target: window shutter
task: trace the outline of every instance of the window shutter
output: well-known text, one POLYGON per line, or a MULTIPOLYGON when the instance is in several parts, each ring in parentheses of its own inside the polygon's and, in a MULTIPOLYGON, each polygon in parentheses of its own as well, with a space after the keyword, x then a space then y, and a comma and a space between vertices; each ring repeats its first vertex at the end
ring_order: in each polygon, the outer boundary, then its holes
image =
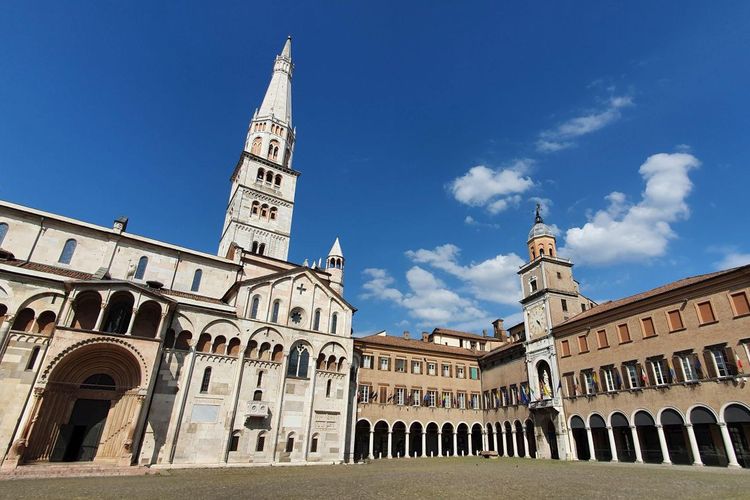
POLYGON ((626 388, 630 389, 631 387, 630 382, 630 378, 627 370, 627 366, 623 364, 620 368, 621 376, 621 385, 620 389, 626 388))
POLYGON ((733 348, 728 345, 725 350, 727 361, 727 367, 730 375, 737 375, 738 371, 737 366, 737 362, 733 348))
POLYGON ((656 382, 654 372, 654 368, 653 364, 659 361, 655 361, 653 362, 648 362, 646 372, 649 385, 656 385, 656 382))
POLYGON ((714 364, 715 363, 712 352, 709 350, 704 350, 703 354, 705 363, 704 366, 704 370, 706 374, 707 378, 716 378, 717 376, 716 370, 714 364))
POLYGON ((675 380, 672 382, 685 382, 685 375, 680 356, 672 356, 672 364, 675 374, 675 380))
POLYGON ((597 384, 597 392, 603 392, 607 390, 607 385, 605 371, 604 369, 600 369, 599 372, 599 384, 597 384))
POLYGON ((588 393, 588 386, 586 382, 586 378, 583 372, 582 371, 579 375, 579 385, 581 393, 581 395, 587 395, 588 393))
POLYGON ((637 363, 636 366, 636 377, 638 381, 638 387, 645 387, 646 383, 644 382, 642 377, 643 373, 643 366, 641 363, 637 363))
POLYGON ((697 353, 693 353, 690 357, 698 379, 702 379, 705 378, 706 369, 704 368, 702 364, 699 367, 699 356, 697 353))
POLYGON ((662 368, 664 372, 665 380, 670 384, 675 382, 672 372, 676 374, 674 366, 670 366, 670 364, 667 358, 660 361, 662 368))

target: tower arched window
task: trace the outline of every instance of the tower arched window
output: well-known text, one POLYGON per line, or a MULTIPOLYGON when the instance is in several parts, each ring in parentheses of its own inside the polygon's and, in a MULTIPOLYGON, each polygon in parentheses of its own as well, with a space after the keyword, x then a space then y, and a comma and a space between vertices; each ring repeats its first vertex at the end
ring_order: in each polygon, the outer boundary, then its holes
POLYGON ((139 260, 134 277, 136 279, 142 279, 144 278, 148 263, 148 259, 146 256, 142 256, 139 260))
POLYGON ((264 255, 265 253, 266 245, 265 243, 261 243, 259 246, 258 253, 260 255, 264 255))
POLYGON ((305 346, 299 344, 291 349, 289 357, 289 363, 287 371, 288 376, 303 378, 307 378, 307 374, 309 362, 309 352, 305 346))
POLYGON ((8 231, 9 227, 7 223, 0 223, 0 246, 1 246, 8 231))
POLYGON ((269 217, 268 216, 269 210, 269 205, 265 204, 262 204, 260 210, 260 217, 265 218, 269 217))
POLYGON ((265 169, 259 167, 256 178, 257 180, 262 182, 264 180, 265 176, 265 169))
POLYGON ((540 257, 545 255, 545 252, 543 247, 540 247, 539 251, 540 255, 540 257))
POLYGON ((280 299, 279 301, 278 299, 273 302, 271 316, 271 322, 277 323, 278 321, 280 306, 280 299))
POLYGON ((251 153, 256 155, 260 155, 261 152, 262 140, 260 137, 256 137, 253 141, 251 148, 251 153))
POLYGON ((252 300, 251 305, 251 311, 250 315, 251 319, 257 319, 260 302, 260 297, 259 295, 255 295, 252 300))
POLYGON ((253 401, 259 402, 257 401, 262 401, 262 390, 255 390, 253 396, 253 401))
POLYGON ((270 184, 273 182, 274 177, 273 172, 269 171, 266 174, 265 181, 270 184))
POLYGON ((277 218, 277 214, 278 210, 276 207, 272 207, 269 212, 269 218, 270 220, 274 220, 277 218))
POLYGON ((329 398, 331 394, 332 385, 332 381, 333 380, 329 379, 326 384, 326 397, 329 398))
POLYGON ((191 287, 191 291, 194 292, 198 292, 199 290, 202 277, 202 270, 200 269, 196 269, 198 270, 195 270, 193 279, 191 287))
POLYGON ((274 179, 274 183, 277 188, 281 186, 282 178, 283 177, 279 174, 277 174, 274 179))
POLYGON ((62 264, 69 264, 71 261, 74 253, 77 246, 77 243, 75 239, 68 239, 65 243, 63 249, 59 258, 58 262, 62 264))
POLYGON ((202 393, 207 393, 209 389, 210 382, 211 376, 211 371, 212 371, 211 367, 206 367, 203 374, 200 391, 202 393))
POLYGON ((257 377, 257 381, 256 385, 261 388, 263 381, 264 372, 261 370, 260 372, 259 370, 257 377))
POLYGON ((321 311, 320 309, 316 309, 314 313, 313 328, 313 330, 318 331, 319 331, 320 327, 320 323, 321 311))
POLYGON ((260 207, 260 203, 257 201, 253 201, 251 205, 251 214, 254 215, 258 215, 259 213, 260 207))
POLYGON ((251 253, 253 254, 257 254, 258 252, 259 243, 256 241, 252 243, 251 249, 251 253))
POLYGON ((331 320, 331 326, 330 333, 334 333, 333 334, 337 333, 337 329, 338 315, 337 313, 333 313, 331 320))

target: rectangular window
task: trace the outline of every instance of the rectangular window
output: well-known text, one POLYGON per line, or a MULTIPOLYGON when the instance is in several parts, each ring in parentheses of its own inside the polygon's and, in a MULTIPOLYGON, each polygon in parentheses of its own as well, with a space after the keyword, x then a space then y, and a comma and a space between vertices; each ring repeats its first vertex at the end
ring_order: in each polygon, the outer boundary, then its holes
POLYGON ((626 343, 631 341, 631 339, 628 326, 627 324, 622 324, 617 326, 618 334, 620 343, 626 343))
POLYGON ((456 369, 456 376, 461 379, 465 378, 465 368, 466 367, 458 365, 456 369))
POLYGON ((476 367, 470 367, 470 379, 473 380, 477 380, 479 379, 478 374, 478 368, 476 367))
POLYGON ((575 378, 574 374, 571 373, 564 375, 566 393, 568 397, 572 397, 577 396, 576 391, 576 387, 575 378))
POLYGON ((492 389, 490 393, 491 403, 491 408, 495 408, 499 407, 499 402, 498 393, 497 389, 492 389))
POLYGON ((395 361, 395 371, 401 373, 405 373, 406 371, 406 360, 397 358, 395 361))
POLYGON ((412 373, 415 374, 421 374, 422 370, 422 363, 419 361, 412 361, 412 373))
POLYGON ((428 390, 427 393, 427 406, 431 407, 435 407, 436 405, 436 401, 437 397, 436 396, 437 392, 434 390, 428 390))
POLYGON ((532 278, 529 283, 530 285, 531 294, 537 291, 537 286, 536 279, 534 278, 532 278))
POLYGON ((579 353, 585 353, 589 352, 587 339, 585 335, 581 335, 578 337, 578 341, 579 353))
POLYGON ((380 357, 379 360, 379 369, 383 371, 389 371, 390 369, 390 358, 388 357, 380 357))
POLYGON ((432 362, 429 362, 427 365, 428 375, 432 375, 432 376, 436 375, 436 363, 432 362))
POLYGON ((451 365, 447 364, 443 364, 442 367, 442 376, 445 377, 451 377, 451 365))
POLYGON ((730 295, 731 302, 735 318, 736 317, 750 314, 750 303, 747 296, 745 292, 739 292, 730 295))
POLYGON ((718 377, 727 377, 730 375, 726 353, 723 348, 714 348, 709 352, 711 352, 714 364, 715 371, 718 377))
POLYGON ((589 370, 583 372, 584 382, 584 387, 587 395, 592 395, 596 393, 596 389, 594 379, 593 372, 589 370))
POLYGON ((373 367, 373 356, 371 355, 363 355, 363 365, 362 367, 366 369, 372 369, 373 367))
POLYGON ((513 385, 512 384, 509 388, 509 392, 510 404, 513 405, 517 405, 518 403, 518 397, 517 386, 513 385))
POLYGON ((626 364, 625 368, 627 376, 628 386, 631 389, 637 389, 641 387, 640 380, 637 365, 635 364, 626 364))
POLYGON ((560 345, 561 347, 562 356, 565 357, 570 356, 570 347, 569 340, 562 340, 560 345))
POLYGON ((680 311, 678 309, 667 312, 667 317, 669 325, 670 332, 674 332, 683 329, 684 327, 682 320, 680 311))
POLYGON ((258 438, 256 446, 256 452, 262 452, 264 449, 265 439, 265 435, 261 433, 258 438))
POLYGON ((479 404, 479 394, 477 393, 472 393, 471 396, 471 408, 474 409, 480 409, 479 404))
POLYGON ((421 396, 421 390, 419 389, 413 389, 412 392, 412 405, 415 406, 420 406, 422 401, 421 396))
POLYGON ((602 373, 604 378, 604 387, 607 392, 613 392, 617 390, 615 379, 615 370, 612 366, 606 367, 602 369, 602 373))
POLYGON ((642 333, 644 338, 652 337, 656 335, 656 333, 653 321, 651 317, 641 318, 642 333))
POLYGON ((698 380, 698 375, 696 369, 694 360, 695 360, 694 356, 691 352, 690 354, 686 354, 678 355, 679 363, 683 378, 684 382, 693 382, 698 380))
POLYGON ((714 323, 716 320, 710 301, 706 301, 697 304, 696 307, 697 307, 700 324, 703 325, 707 324, 714 323))
POLYGON ((452 394, 453 393, 444 391, 442 397, 442 406, 445 408, 451 408, 452 398, 452 394))
POLYGON ((667 374, 666 376, 663 360, 651 360, 650 363, 652 371, 654 377, 654 381, 655 385, 666 385, 667 381, 667 374))
POLYGON ((580 304, 581 308, 581 311, 584 312, 586 311, 586 305, 587 304, 584 303, 580 304))
POLYGON ((563 312, 567 312, 568 310, 567 302, 565 299, 561 299, 562 310, 563 312))
POLYGON ((598 330, 597 333, 598 348, 601 349, 609 347, 607 335, 606 330, 598 330))
POLYGON ((380 386, 378 389, 378 393, 377 397, 381 404, 385 404, 387 402, 388 394, 388 386, 380 386))
POLYGON ((459 392, 457 394, 458 406, 461 410, 466 408, 466 393, 464 392, 459 392))
POLYGON ((359 388, 359 398, 360 402, 365 403, 369 403, 370 399, 370 386, 368 385, 360 385, 359 388))
POLYGON ((402 405, 401 406, 405 404, 406 394, 406 389, 402 387, 399 387, 395 389, 395 404, 400 405, 402 405))

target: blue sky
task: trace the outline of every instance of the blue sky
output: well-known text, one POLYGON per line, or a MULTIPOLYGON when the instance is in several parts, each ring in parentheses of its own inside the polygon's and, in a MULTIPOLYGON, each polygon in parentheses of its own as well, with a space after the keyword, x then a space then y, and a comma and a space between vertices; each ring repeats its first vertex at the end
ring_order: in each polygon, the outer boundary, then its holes
POLYGON ((268 83, 273 61, 288 34, 294 35, 294 120, 298 131, 294 167, 303 172, 298 185, 290 260, 324 257, 334 238, 340 236, 346 259, 346 297, 359 307, 354 331, 419 331, 447 325, 479 332, 497 317, 519 320, 517 267, 526 257, 525 243, 536 201, 544 204, 546 221, 559 228, 558 247, 576 262, 575 273, 584 293, 596 300, 614 299, 688 276, 750 261, 747 212, 750 111, 750 5, 746 2, 536 2, 532 3, 362 2, 3 2, 0 8, 0 198, 108 226, 119 214, 130 216, 130 231, 212 253, 216 252, 232 171, 241 151, 248 122, 268 83))

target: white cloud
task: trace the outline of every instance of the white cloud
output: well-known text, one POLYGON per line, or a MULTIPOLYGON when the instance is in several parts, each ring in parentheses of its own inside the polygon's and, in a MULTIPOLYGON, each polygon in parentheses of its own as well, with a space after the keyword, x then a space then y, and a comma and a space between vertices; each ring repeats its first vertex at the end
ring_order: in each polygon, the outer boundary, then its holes
POLYGON ((519 194, 525 192, 534 186, 533 180, 526 175, 533 162, 527 158, 514 161, 510 166, 494 170, 482 165, 476 166, 472 168, 462 176, 455 179, 449 184, 448 188, 456 200, 464 204, 472 206, 485 206, 492 214, 497 213, 511 206, 516 205, 520 200, 519 194))
POLYGON ((571 256, 578 262, 599 265, 628 261, 639 261, 663 255, 667 251, 668 241, 676 236, 669 224, 689 216, 689 208, 685 201, 693 186, 687 173, 700 165, 700 161, 692 155, 684 153, 661 153, 650 156, 641 166, 639 172, 646 183, 641 201, 636 204, 628 203, 626 195, 620 192, 612 192, 605 199, 609 202, 606 209, 597 211, 583 227, 576 227, 566 230, 565 247, 560 251, 571 256))
POLYGON ((400 302, 402 298, 402 293, 397 289, 391 286, 395 281, 385 270, 376 268, 367 268, 362 273, 370 279, 364 283, 363 288, 365 291, 361 296, 366 299, 371 298, 400 302))
POLYGON ((447 244, 436 247, 432 250, 422 249, 406 252, 407 257, 417 264, 427 264, 435 268, 446 272, 464 282, 470 292, 476 299, 511 305, 516 305, 520 299, 520 287, 516 271, 525 262, 520 257, 513 253, 506 255, 501 254, 491 259, 467 265, 461 265, 457 262, 461 251, 456 245, 447 244))
POLYGON ((567 120, 553 129, 542 131, 536 143, 537 151, 544 153, 554 152, 570 148, 575 146, 574 139, 595 132, 620 119, 622 115, 622 109, 633 105, 632 97, 625 95, 610 98, 604 107, 567 120))
POLYGON ((742 266, 750 264, 750 253, 730 252, 724 256, 724 258, 719 261, 715 263, 716 268, 720 270, 728 269, 742 266))
POLYGON ((497 228, 501 227, 498 224, 481 222, 469 215, 467 215, 464 220, 464 224, 469 226, 480 227, 497 228))

